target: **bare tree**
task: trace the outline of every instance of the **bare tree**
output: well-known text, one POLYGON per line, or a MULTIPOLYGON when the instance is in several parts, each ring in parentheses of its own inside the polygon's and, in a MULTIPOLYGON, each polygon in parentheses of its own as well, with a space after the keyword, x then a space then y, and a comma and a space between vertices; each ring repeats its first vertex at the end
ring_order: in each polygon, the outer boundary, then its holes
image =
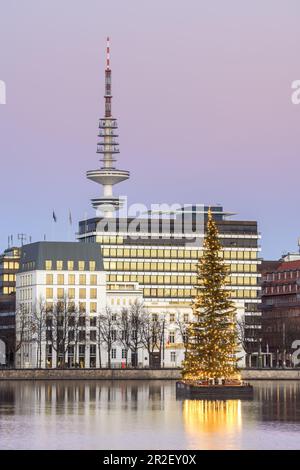
POLYGON ((236 324, 238 339, 239 342, 245 351, 246 351, 246 324, 245 319, 246 318, 242 317, 236 320, 236 324))
POLYGON ((66 295, 63 298, 58 300, 53 306, 53 312, 48 311, 47 316, 47 322, 48 338, 54 351, 56 351, 56 367, 60 366, 61 368, 65 368, 66 358, 66 354, 70 345, 72 341, 72 336, 69 332, 74 331, 74 326, 73 322, 72 315, 69 315, 69 310, 68 299, 66 295))
POLYGON ((145 316, 144 313, 144 309, 143 304, 136 300, 133 304, 130 309, 131 334, 130 337, 130 347, 132 358, 132 366, 137 368, 138 364, 138 351, 143 345, 142 337, 143 329, 143 324, 145 316))
POLYGON ((152 360, 153 354, 155 350, 160 350, 161 342, 160 343, 161 333, 161 326, 158 318, 151 318, 150 315, 145 313, 141 326, 142 330, 142 341, 143 345, 148 352, 149 362, 149 366, 152 367, 152 360))
POLYGON ((36 364, 38 368, 42 368, 42 347, 46 340, 46 322, 47 314, 45 301, 40 297, 33 310, 31 320, 31 332, 33 341, 37 344, 36 351, 36 364))
POLYGON ((186 355, 188 344, 188 322, 183 321, 181 315, 179 311, 178 310, 176 317, 176 325, 182 342, 184 346, 185 353, 186 355))
POLYGON ((100 313, 97 317, 96 322, 96 339, 98 352, 99 362, 99 367, 102 368, 102 360, 101 347, 103 342, 102 338, 101 329, 101 323, 102 319, 100 313))
POLYGON ((116 316, 109 307, 106 307, 105 314, 99 315, 99 321, 98 323, 100 340, 104 344, 107 351, 108 364, 108 368, 111 368, 111 352, 113 344, 115 340, 114 334, 116 330, 116 316))
POLYGON ((82 337, 82 331, 86 332, 86 324, 85 326, 86 318, 86 312, 80 309, 76 308, 74 304, 72 304, 69 310, 70 314, 70 319, 69 342, 69 351, 71 347, 73 350, 73 365, 78 366, 79 362, 79 345, 86 342, 86 336, 82 337))
MULTIPOLYGON (((31 326, 31 322, 27 307, 25 304, 21 303, 16 314, 16 335, 15 342, 11 349, 13 351, 15 359, 15 366, 16 364, 16 353, 21 350, 22 346, 26 343, 27 345, 32 339, 30 334, 31 326)), ((22 366, 22 364, 19 365, 22 366)))
POLYGON ((132 338, 132 322, 131 313, 128 308, 123 308, 119 315, 117 317, 117 340, 122 347, 125 351, 126 367, 128 364, 128 353, 130 349, 132 338))
POLYGON ((159 318, 157 322, 158 322, 157 328, 158 340, 158 346, 160 355, 161 363, 162 361, 162 365, 164 368, 165 360, 165 339, 166 325, 166 321, 165 316, 163 313, 159 318))

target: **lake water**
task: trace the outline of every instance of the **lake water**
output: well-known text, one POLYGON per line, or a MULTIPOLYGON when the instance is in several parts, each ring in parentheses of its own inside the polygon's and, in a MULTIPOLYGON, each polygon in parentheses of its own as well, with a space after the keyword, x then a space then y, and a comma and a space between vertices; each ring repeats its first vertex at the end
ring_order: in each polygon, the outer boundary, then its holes
POLYGON ((226 401, 176 400, 175 381, 132 381, 108 382, 104 381, 64 382, 0 382, 0 449, 197 449, 300 449, 300 382, 293 381, 277 382, 253 382, 255 389, 254 399, 250 401, 230 400, 226 401))

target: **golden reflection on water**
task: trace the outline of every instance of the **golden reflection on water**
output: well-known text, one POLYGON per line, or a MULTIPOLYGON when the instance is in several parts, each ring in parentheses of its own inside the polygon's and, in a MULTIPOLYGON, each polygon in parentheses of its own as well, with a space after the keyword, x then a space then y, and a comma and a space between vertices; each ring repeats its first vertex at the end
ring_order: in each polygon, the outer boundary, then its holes
MULTIPOLYGON (((222 401, 216 400, 212 401, 208 400, 185 400, 183 403, 183 420, 186 432, 194 439, 201 441, 206 434, 213 434, 220 433, 224 438, 226 434, 235 434, 239 432, 242 426, 241 400, 230 400, 222 401)), ((204 447, 206 447, 204 441, 203 443, 204 447)))

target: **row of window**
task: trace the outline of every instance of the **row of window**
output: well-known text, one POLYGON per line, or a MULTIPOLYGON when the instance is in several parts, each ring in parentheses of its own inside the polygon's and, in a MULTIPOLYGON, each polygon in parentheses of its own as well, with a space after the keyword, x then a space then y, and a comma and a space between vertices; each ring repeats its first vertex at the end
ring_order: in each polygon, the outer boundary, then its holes
POLYGON ((62 274, 58 274, 54 276, 53 274, 46 274, 46 284, 50 285, 54 284, 61 285, 65 285, 66 282, 69 285, 76 285, 76 279, 78 283, 78 285, 97 285, 97 276, 96 274, 92 274, 88 276, 85 274, 79 274, 81 275, 77 276, 74 274, 70 274, 66 275, 62 274))
MULTIPOLYGON (((58 285, 66 285, 64 284, 73 285, 97 285, 97 274, 92 274, 88 276, 85 274, 81 274, 78 276, 74 274, 67 274, 69 275, 61 274, 54 275, 52 274, 46 274, 46 284, 49 285, 57 284, 58 285)), ((20 282, 19 286, 24 287, 32 285, 32 274, 28 275, 24 275, 20 276, 20 282)))
POLYGON ((1 271, 8 270, 18 270, 19 268, 19 262, 14 261, 16 262, 9 261, 11 262, 5 261, 1 264, 0 269, 1 271))
MULTIPOLYGON (((98 305, 97 302, 80 302, 79 301, 78 306, 79 313, 83 314, 88 313, 92 314, 99 313, 97 309, 98 309, 98 305)), ((74 302, 68 302, 66 305, 66 309, 70 312, 74 312, 76 310, 76 306, 74 302)), ((46 304, 46 310, 49 312, 53 312, 56 305, 52 302, 47 301, 46 304)), ((90 326, 97 326, 94 324, 90 323, 90 326)), ((92 322, 92 319, 90 319, 90 322, 92 322)))
POLYGON ((275 286, 267 287, 263 289, 263 294, 283 293, 288 293, 295 292, 300 290, 300 286, 296 285, 287 284, 285 285, 279 285, 275 286))
MULTIPOLYGON (((148 258, 171 259, 199 259, 203 254, 203 250, 171 249, 128 248, 112 248, 104 247, 102 250, 103 257, 132 258, 148 258)), ((257 251, 241 250, 242 251, 233 250, 222 250, 220 253, 220 257, 227 259, 253 260, 257 258, 257 251)))
MULTIPOLYGON (((76 289, 74 288, 67 288, 69 289, 60 288, 54 289, 50 287, 46 287, 46 299, 51 299, 56 298, 61 300, 66 298, 69 299, 74 299, 76 294, 76 289)), ((78 291, 78 295, 79 299, 86 299, 88 298, 93 299, 97 299, 97 288, 92 288, 88 289, 84 288, 79 288, 78 291)))
POLYGON ((128 298, 127 296, 122 298, 111 298, 110 301, 110 305, 115 306, 115 305, 120 306, 120 305, 124 306, 129 305, 133 305, 135 300, 136 299, 130 298, 128 298))
MULTIPOLYGON (((152 284, 166 285, 170 284, 177 285, 186 285, 193 286, 197 284, 197 276, 195 275, 185 276, 187 275, 154 275, 112 274, 108 274, 108 282, 138 282, 143 285, 152 284)), ((229 276, 226 278, 226 282, 231 285, 257 285, 257 278, 254 276, 229 276)))
POLYGON ((10 285, 10 287, 4 286, 3 289, 3 294, 10 294, 15 292, 15 287, 11 287, 10 285))
MULTIPOLYGON (((150 262, 122 261, 109 261, 105 260, 104 263, 104 269, 107 271, 148 271, 171 272, 197 272, 197 263, 169 262, 150 262)), ((230 265, 230 271, 234 272, 256 272, 257 268, 256 264, 236 264, 234 265, 230 265)))
MULTIPOLYGON (((101 244, 102 245, 124 245, 124 237, 121 235, 97 235, 94 241, 101 244)), ((140 234, 136 232, 131 234, 127 234, 126 237, 131 238, 131 237, 135 238, 140 234)), ((198 234, 195 233, 191 235, 195 239, 202 239, 203 241, 203 237, 199 237, 198 234)), ((92 226, 88 226, 90 227, 87 227, 86 231, 94 231, 96 227, 92 226)), ((183 237, 188 243, 191 239, 191 237, 183 237)), ((190 246, 186 246, 184 250, 189 250, 190 246)), ((223 234, 221 232, 220 234, 220 238, 223 238, 223 234)), ((255 238, 257 238, 257 234, 252 233, 251 235, 255 235, 255 238)), ((146 238, 150 239, 152 237, 150 236, 146 238)), ((169 247, 172 242, 172 239, 169 244, 169 247)), ((245 238, 249 238, 247 235, 246 237, 242 237, 245 238)), ((163 244, 163 237, 161 245, 163 244)), ((236 237, 233 238, 236 239, 236 237)))
MULTIPOLYGON (((85 361, 86 345, 79 345, 78 349, 79 361, 80 367, 85 368, 85 361)), ((96 367, 96 356, 97 350, 95 344, 90 344, 89 349, 90 360, 92 359, 95 361, 92 363, 90 363, 90 367, 96 367)), ((51 346, 48 346, 47 353, 47 363, 48 367, 52 367, 52 350, 51 346)), ((68 346, 68 357, 69 359, 73 358, 75 354, 75 350, 74 346, 68 346)), ((176 351, 170 351, 170 361, 175 363, 177 355, 176 351)), ((111 359, 117 359, 117 349, 112 347, 111 352, 111 359)), ((121 359, 126 360, 127 353, 126 349, 121 349, 121 359)))
POLYGON ((18 283, 17 287, 24 287, 32 285, 32 274, 26 274, 18 277, 18 283))
POLYGON ((274 273, 269 273, 264 276, 264 280, 271 281, 289 279, 296 279, 300 277, 300 272, 299 270, 296 270, 292 271, 285 271, 274 273))
POLYGON ((45 263, 45 269, 48 270, 65 270, 72 271, 76 270, 81 271, 95 271, 96 267, 96 262, 94 261, 88 261, 90 262, 82 261, 75 262, 72 260, 68 260, 67 262, 61 261, 63 260, 58 260, 55 262, 51 260, 46 260, 45 263))
MULTIPOLYGON (((190 298, 195 297, 196 293, 196 289, 166 288, 147 288, 149 287, 143 289, 143 293, 145 298, 154 297, 165 298, 163 297, 170 298, 168 297, 175 298, 190 298)), ((231 298, 236 299, 257 298, 257 291, 249 289, 239 289, 237 290, 230 290, 231 298)))
POLYGON ((14 274, 3 274, 0 278, 1 281, 4 282, 15 282, 16 278, 16 275, 14 274))
MULTIPOLYGON (((67 288, 69 289, 60 288, 54 289, 47 286, 46 291, 46 300, 55 298, 59 300, 70 299, 75 299, 76 295, 76 291, 75 288, 67 288)), ((89 290, 85 288, 79 288, 77 294, 78 294, 78 298, 83 300, 86 299, 97 299, 97 288, 90 288, 89 290)), ((19 290, 19 300, 22 301, 32 300, 32 289, 27 288, 19 290)))

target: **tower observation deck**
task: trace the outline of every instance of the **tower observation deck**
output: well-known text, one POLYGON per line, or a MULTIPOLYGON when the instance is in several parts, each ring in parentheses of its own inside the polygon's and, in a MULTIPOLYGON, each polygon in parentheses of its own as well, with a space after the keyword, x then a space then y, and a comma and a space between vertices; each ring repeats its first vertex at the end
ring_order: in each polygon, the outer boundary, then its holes
POLYGON ((117 131, 118 127, 116 119, 112 117, 112 111, 111 107, 112 101, 112 96, 110 58, 110 45, 109 38, 107 38, 106 62, 105 77, 105 116, 99 120, 99 131, 98 135, 101 139, 97 146, 97 153, 102 155, 101 161, 103 165, 98 169, 87 171, 87 178, 103 186, 103 196, 98 197, 91 200, 93 206, 98 213, 108 218, 113 217, 114 212, 122 206, 122 202, 119 197, 113 195, 113 186, 128 179, 131 174, 125 170, 120 170, 115 167, 116 160, 116 156, 119 152, 119 145, 117 141, 118 136, 117 131))

